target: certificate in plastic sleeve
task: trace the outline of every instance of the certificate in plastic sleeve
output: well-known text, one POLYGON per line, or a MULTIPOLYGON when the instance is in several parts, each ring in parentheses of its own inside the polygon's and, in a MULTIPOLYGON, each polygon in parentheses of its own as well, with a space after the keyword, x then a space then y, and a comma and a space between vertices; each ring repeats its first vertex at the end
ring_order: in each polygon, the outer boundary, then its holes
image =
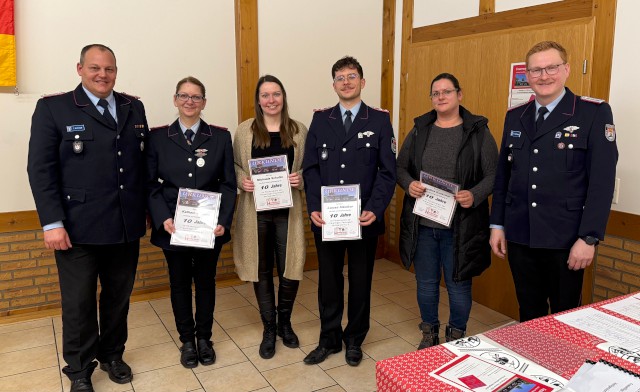
POLYGON ((450 227, 452 219, 454 215, 457 203, 455 200, 455 195, 459 190, 459 185, 422 171, 420 172, 420 181, 426 186, 426 193, 415 201, 413 213, 420 216, 445 226, 450 227))
POLYGON ((352 240, 361 239, 361 228, 359 220, 361 204, 360 197, 360 187, 357 183, 356 185, 324 186, 321 187, 321 200, 322 218, 325 223, 322 227, 322 237, 323 241, 329 241, 352 240))
POLYGON ((183 188, 179 188, 174 224, 176 231, 171 235, 170 244, 180 246, 206 248, 214 248, 215 237, 213 232, 217 224, 218 220, 221 197, 220 193, 183 188))
POLYGON ((254 184, 254 200, 256 211, 261 211, 288 208, 293 206, 291 187, 289 181, 289 174, 287 156, 285 155, 267 157, 252 159, 249 160, 249 166, 251 179, 254 184))

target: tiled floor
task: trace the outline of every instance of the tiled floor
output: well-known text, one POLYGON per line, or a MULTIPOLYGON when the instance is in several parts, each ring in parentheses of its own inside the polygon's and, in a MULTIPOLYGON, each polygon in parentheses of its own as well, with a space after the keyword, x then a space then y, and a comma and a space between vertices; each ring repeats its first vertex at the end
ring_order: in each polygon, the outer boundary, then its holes
MULTIPOLYGON (((419 321, 414 275, 388 260, 376 260, 372 293, 371 328, 363 345, 364 359, 358 368, 345 365, 344 352, 332 355, 320 365, 308 366, 302 362, 303 357, 316 346, 319 332, 317 293, 318 271, 307 271, 301 284, 292 320, 301 342, 300 349, 286 348, 278 338, 275 357, 269 360, 260 359, 257 348, 261 340, 262 328, 252 287, 248 284, 218 289, 213 340, 217 356, 216 364, 206 367, 200 366, 192 370, 185 369, 179 364, 178 339, 169 298, 132 303, 129 318, 129 338, 124 358, 133 369, 134 378, 131 383, 120 385, 111 382, 103 371, 96 369, 92 379, 96 392, 113 392, 250 391, 302 392, 307 391, 375 391, 375 362, 393 356, 415 350, 421 336, 417 327, 419 321)), ((64 364, 61 351, 61 317, 48 317, 19 323, 0 325, 0 392, 57 392, 69 390, 69 381, 61 375, 60 369, 64 364)), ((513 320, 474 302, 468 327, 469 334, 476 334, 499 326, 513 320)), ((448 300, 444 289, 441 297, 440 318, 443 323, 448 319, 448 300)))

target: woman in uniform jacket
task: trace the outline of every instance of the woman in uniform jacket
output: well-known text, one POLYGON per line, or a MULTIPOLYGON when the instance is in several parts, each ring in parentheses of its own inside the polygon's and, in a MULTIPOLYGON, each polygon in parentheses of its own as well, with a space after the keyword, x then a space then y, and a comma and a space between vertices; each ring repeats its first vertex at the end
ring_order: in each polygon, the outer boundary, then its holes
POLYGON ((181 342, 181 364, 187 368, 195 368, 199 361, 203 366, 215 363, 215 352, 211 341, 215 300, 215 281, 217 262, 223 244, 230 240, 230 232, 236 197, 236 180, 233 165, 233 152, 230 133, 225 129, 205 123, 199 116, 206 105, 205 86, 195 77, 186 77, 178 82, 173 100, 180 116, 173 124, 153 129, 150 135, 147 165, 148 172, 149 209, 152 220, 151 243, 163 249, 169 269, 172 308, 181 342), (222 193, 217 225, 213 231, 216 245, 211 249, 170 245, 170 238, 175 229, 173 220, 179 188, 187 188, 222 193), (195 285, 195 320, 192 309, 192 280, 195 285))
POLYGON ((465 336, 472 303, 471 283, 473 277, 478 275, 490 265, 488 197, 492 190, 498 153, 496 143, 487 126, 488 121, 485 117, 474 115, 460 105, 462 94, 458 81, 453 75, 445 73, 439 75, 432 81, 430 94, 433 110, 415 119, 413 129, 404 142, 397 161, 398 183, 405 191, 401 222, 399 247, 402 260, 407 269, 414 263, 417 285, 417 298, 422 320, 419 326, 423 336, 418 349, 438 344, 440 323, 438 316, 439 284, 443 272, 449 298, 450 318, 445 330, 447 341, 458 339, 465 336), (448 227, 412 213, 417 198, 425 195, 425 188, 419 179, 422 171, 460 185, 460 189, 455 195, 457 207, 451 223, 448 227))
POLYGON ((241 280, 253 282, 256 297, 264 326, 263 337, 259 350, 260 357, 267 359, 273 357, 275 349, 276 334, 281 337, 285 346, 292 348, 299 347, 298 338, 292 329, 290 320, 299 283, 302 278, 306 252, 303 222, 303 209, 301 193, 304 187, 301 168, 307 129, 303 124, 289 117, 285 90, 280 80, 270 75, 264 75, 258 81, 255 94, 255 117, 239 124, 234 137, 234 154, 236 175, 240 192, 238 202, 235 241, 233 252, 237 273, 241 280), (256 212, 253 196, 254 185, 250 175, 248 159, 286 154, 289 167, 289 178, 294 206, 290 208, 256 212), (278 302, 276 307, 274 290, 273 273, 274 263, 277 269, 279 278, 278 302))

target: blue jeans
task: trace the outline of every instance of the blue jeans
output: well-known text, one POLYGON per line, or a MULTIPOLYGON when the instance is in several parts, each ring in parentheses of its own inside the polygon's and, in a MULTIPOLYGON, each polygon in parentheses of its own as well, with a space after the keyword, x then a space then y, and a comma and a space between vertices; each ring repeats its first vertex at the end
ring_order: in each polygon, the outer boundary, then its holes
POLYGON ((453 251, 454 247, 453 231, 449 229, 442 229, 432 228, 420 225, 418 234, 416 251, 414 261, 417 285, 417 298, 423 322, 433 325, 439 324, 438 312, 439 296, 440 292, 439 285, 443 270, 449 298, 450 314, 449 325, 457 329, 466 330, 472 303, 471 279, 457 282, 453 281, 454 263, 453 251))

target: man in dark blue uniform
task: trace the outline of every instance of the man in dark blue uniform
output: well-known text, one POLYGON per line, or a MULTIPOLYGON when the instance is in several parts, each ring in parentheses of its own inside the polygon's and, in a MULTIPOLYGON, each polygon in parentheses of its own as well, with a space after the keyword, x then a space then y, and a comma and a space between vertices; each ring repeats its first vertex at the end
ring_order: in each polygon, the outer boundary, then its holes
POLYGON ((28 159, 29 180, 44 233, 45 247, 55 250, 62 301, 63 341, 63 355, 67 365, 62 370, 71 380, 71 391, 93 391, 90 377, 99 360, 101 369, 108 372, 111 380, 117 383, 128 383, 132 380, 131 368, 122 360, 127 334, 127 318, 130 295, 133 287, 139 252, 139 239, 146 233, 145 214, 145 145, 148 129, 143 105, 137 98, 112 91, 118 73, 114 52, 104 45, 94 44, 83 47, 77 69, 82 82, 74 91, 40 99, 33 114, 28 159), (99 319, 98 323, 96 296, 98 277, 101 284, 99 319))
POLYGON ((367 106, 360 98, 361 90, 365 85, 362 68, 354 57, 344 57, 332 66, 333 87, 339 98, 339 105, 315 112, 306 141, 303 168, 307 205, 312 224, 319 263, 319 285, 318 294, 321 325, 319 345, 303 359, 306 364, 316 364, 324 361, 329 354, 341 352, 343 341, 347 347, 345 358, 348 365, 357 366, 362 358, 361 346, 369 329, 370 293, 375 254, 378 236, 384 233, 384 212, 393 195, 396 177, 395 141, 388 112, 367 106), (321 230, 324 223, 321 211, 321 186, 333 186, 343 184, 359 184, 361 197, 361 212, 362 239, 346 241, 322 241, 321 230), (343 269, 345 252, 348 252, 348 323, 343 332, 341 324, 344 306, 344 284, 343 269))
POLYGON ((615 140, 615 130, 610 106, 602 100, 574 95, 565 85, 570 70, 565 49, 557 42, 543 41, 531 48, 527 55, 527 80, 536 95, 535 100, 511 109, 506 116, 493 195, 490 244, 494 253, 504 259, 508 246, 510 264, 520 309, 520 320, 525 321, 551 313, 563 311, 580 305, 584 269, 591 264, 599 241, 603 240, 613 194, 618 153, 615 140))

